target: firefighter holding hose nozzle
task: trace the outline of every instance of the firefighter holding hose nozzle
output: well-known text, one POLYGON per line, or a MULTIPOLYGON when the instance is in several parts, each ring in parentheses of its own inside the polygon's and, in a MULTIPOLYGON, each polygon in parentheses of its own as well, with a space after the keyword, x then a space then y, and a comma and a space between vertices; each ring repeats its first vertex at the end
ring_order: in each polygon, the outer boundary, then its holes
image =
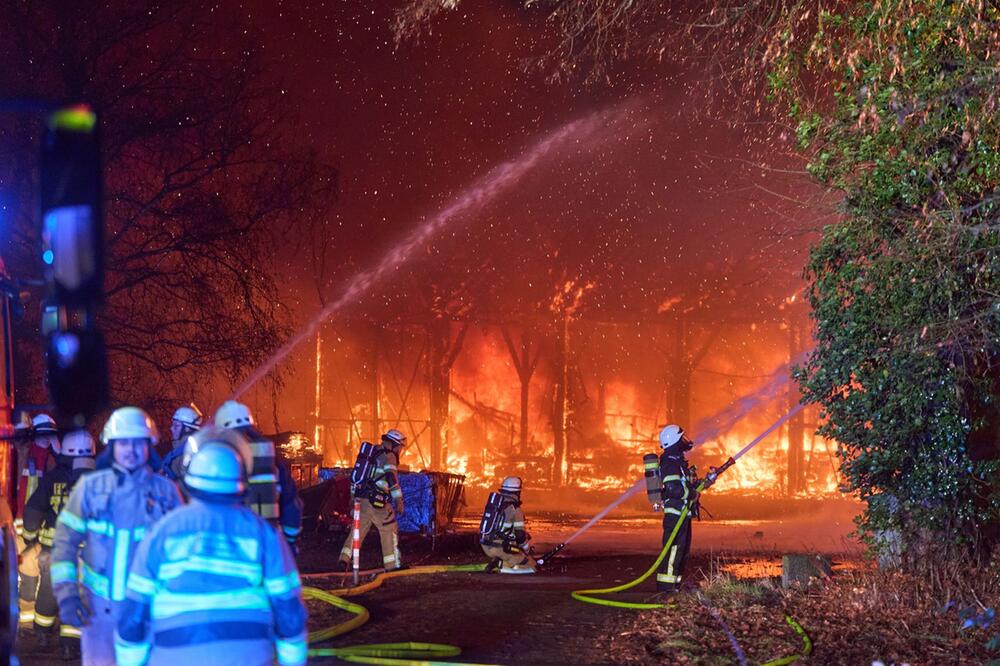
POLYGON ((507 477, 503 481, 498 492, 490 493, 480 525, 481 546, 485 554, 492 559, 487 571, 500 566, 500 573, 515 574, 531 574, 537 571, 536 563, 529 553, 529 544, 530 538, 525 528, 525 519, 521 504, 522 480, 518 477, 507 477))
POLYGON ((643 458, 647 495, 656 511, 663 510, 663 545, 670 538, 685 506, 690 507, 671 547, 662 562, 656 576, 658 591, 668 593, 677 592, 680 588, 685 564, 691 546, 691 516, 697 514, 698 496, 693 468, 688 465, 683 453, 693 448, 693 443, 686 437, 682 428, 674 424, 664 427, 659 435, 662 455, 648 454, 643 458))

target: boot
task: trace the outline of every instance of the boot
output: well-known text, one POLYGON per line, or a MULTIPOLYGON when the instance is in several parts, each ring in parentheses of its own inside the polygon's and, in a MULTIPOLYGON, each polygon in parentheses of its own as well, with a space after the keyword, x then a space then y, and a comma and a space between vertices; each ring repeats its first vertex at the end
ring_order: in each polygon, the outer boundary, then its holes
POLYGON ((80 640, 67 637, 60 637, 60 650, 62 659, 67 660, 79 661, 81 657, 80 644, 80 640))

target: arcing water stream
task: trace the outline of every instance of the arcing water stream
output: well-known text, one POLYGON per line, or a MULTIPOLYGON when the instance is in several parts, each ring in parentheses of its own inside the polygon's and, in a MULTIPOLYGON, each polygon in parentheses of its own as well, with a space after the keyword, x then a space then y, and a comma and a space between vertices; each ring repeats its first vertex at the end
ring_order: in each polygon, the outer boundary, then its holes
POLYGON ((397 244, 371 269, 359 273, 349 281, 341 294, 327 305, 303 328, 280 348, 271 358, 258 368, 233 391, 232 398, 236 399, 269 373, 299 344, 314 335, 323 322, 349 304, 357 300, 389 274, 405 263, 421 245, 433 239, 450 223, 458 217, 472 213, 517 183, 537 166, 544 158, 561 149, 593 142, 597 133, 610 127, 614 121, 622 117, 632 104, 625 102, 568 123, 544 136, 519 157, 493 168, 456 196, 451 202, 428 219, 397 244))

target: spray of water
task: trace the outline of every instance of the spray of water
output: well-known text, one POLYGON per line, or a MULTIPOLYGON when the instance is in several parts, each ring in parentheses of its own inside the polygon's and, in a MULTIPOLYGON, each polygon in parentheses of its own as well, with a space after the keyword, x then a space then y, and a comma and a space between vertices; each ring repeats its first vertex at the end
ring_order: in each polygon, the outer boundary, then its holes
POLYGON ((784 396, 791 388, 791 367, 802 363, 809 352, 804 352, 789 363, 781 365, 771 375, 771 379, 756 390, 737 399, 721 411, 702 419, 691 429, 697 446, 716 440, 730 430, 749 413, 784 396))
POLYGON ((493 168, 460 193, 446 206, 434 214, 389 251, 372 269, 359 273, 349 281, 341 294, 322 309, 312 320, 234 390, 231 397, 237 398, 272 371, 295 347, 315 334, 321 324, 347 305, 359 299, 384 278, 395 271, 411 257, 419 247, 436 237, 449 223, 480 208, 517 183, 530 172, 547 156, 572 145, 578 146, 591 142, 599 131, 608 128, 616 120, 622 117, 633 102, 626 102, 566 124, 544 136, 519 157, 493 168))
MULTIPOLYGON (((693 432, 697 440, 701 442, 710 441, 724 434, 751 411, 780 397, 788 390, 791 378, 789 372, 790 366, 801 362, 802 356, 779 368, 772 374, 772 379, 752 393, 742 396, 722 410, 698 422, 693 432)), ((576 539, 609 513, 632 496, 644 489, 645 485, 644 479, 640 479, 620 496, 581 527, 563 542, 563 547, 576 539)), ((744 455, 777 428, 802 409, 802 405, 798 405, 757 437, 734 456, 734 460, 744 455)))

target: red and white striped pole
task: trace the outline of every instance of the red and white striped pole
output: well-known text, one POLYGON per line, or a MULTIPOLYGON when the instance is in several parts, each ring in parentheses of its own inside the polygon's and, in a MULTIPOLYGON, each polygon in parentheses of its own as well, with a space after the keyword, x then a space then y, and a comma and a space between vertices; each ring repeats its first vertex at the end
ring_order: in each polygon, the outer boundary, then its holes
POLYGON ((360 514, 361 506, 360 499, 356 498, 354 502, 353 517, 353 533, 352 554, 353 576, 353 583, 356 587, 359 583, 360 555, 360 548, 361 544, 360 537, 360 514))

